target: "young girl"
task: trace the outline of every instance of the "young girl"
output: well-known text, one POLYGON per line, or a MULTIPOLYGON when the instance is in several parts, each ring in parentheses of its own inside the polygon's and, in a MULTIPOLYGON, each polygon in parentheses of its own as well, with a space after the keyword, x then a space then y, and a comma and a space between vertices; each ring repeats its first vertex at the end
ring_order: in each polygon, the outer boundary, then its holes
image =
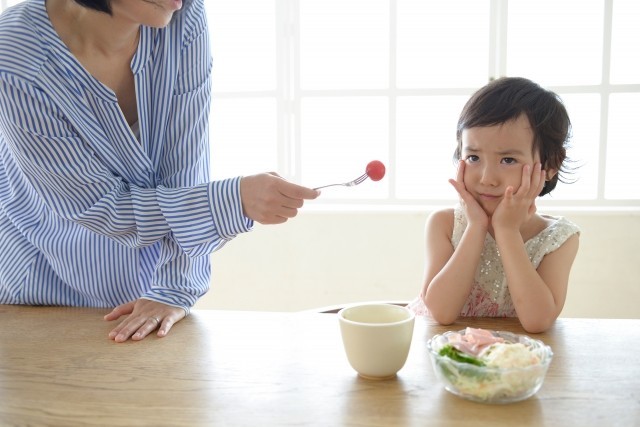
POLYGON ((557 95, 524 78, 501 78, 490 83, 475 93, 463 108, 457 127, 457 147, 454 156, 459 162, 456 180, 449 180, 459 194, 460 202, 457 207, 433 212, 426 223, 426 262, 424 284, 419 298, 409 305, 419 314, 429 313, 440 324, 452 324, 459 316, 490 317, 518 317, 525 330, 531 333, 546 331, 554 322, 564 306, 570 270, 578 250, 579 228, 565 218, 544 215, 537 212, 535 203, 536 197, 551 193, 565 169, 566 147, 571 125, 566 110, 557 95))

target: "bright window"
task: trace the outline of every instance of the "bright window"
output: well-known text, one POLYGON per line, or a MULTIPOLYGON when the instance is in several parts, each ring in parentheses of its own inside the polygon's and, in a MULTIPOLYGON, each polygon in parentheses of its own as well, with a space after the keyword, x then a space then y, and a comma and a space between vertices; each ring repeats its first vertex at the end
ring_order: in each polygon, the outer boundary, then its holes
MULTIPOLYGON (((446 179, 454 176, 455 127, 459 112, 470 95, 491 78, 506 75, 527 77, 558 93, 565 102, 574 126, 570 156, 578 167, 572 184, 560 184, 541 204, 606 208, 623 207, 640 208, 640 168, 634 164, 640 156, 640 137, 636 125, 640 107, 640 3, 636 0, 460 0, 454 2, 427 0, 206 0, 214 59, 214 95, 211 120, 213 178, 274 171, 295 182, 311 186, 349 180, 361 174, 368 160, 379 159, 387 164, 387 176, 379 183, 366 182, 357 188, 327 188, 317 205, 400 206, 449 204, 457 198, 446 179)), ((0 0, 0 8, 19 2, 0 0)))
POLYGON ((640 62, 636 58, 640 48, 640 3, 634 0, 591 0, 586 2, 563 0, 475 0, 448 2, 421 0, 287 0, 268 2, 261 0, 208 0, 215 59, 214 80, 225 80, 216 85, 214 104, 229 98, 245 98, 250 103, 266 97, 274 102, 273 125, 269 128, 266 117, 250 116, 255 109, 236 109, 237 119, 224 118, 221 104, 212 115, 214 176, 248 173, 248 167, 263 166, 252 171, 275 170, 290 180, 311 186, 351 179, 360 174, 368 160, 379 159, 387 163, 387 177, 379 183, 366 182, 357 189, 339 188, 325 190, 320 204, 403 205, 449 204, 457 197, 446 180, 455 174, 452 159, 458 113, 470 95, 491 78, 504 75, 525 76, 558 93, 565 102, 573 124, 572 148, 568 152, 577 167, 570 184, 560 184, 542 204, 596 207, 640 207, 640 168, 632 166, 640 151, 638 132, 632 132, 640 107, 640 62), (217 139, 216 125, 225 128, 224 139, 217 139), (256 81, 272 82, 256 88, 256 81), (248 124, 256 129, 247 135, 248 124), (243 148, 224 150, 225 145, 243 148), (277 154, 267 155, 274 146, 277 154), (246 43, 252 36, 257 42, 246 43))
POLYGON ((23 0, 0 0, 0 11, 3 10, 8 7, 12 6, 21 2, 23 0))

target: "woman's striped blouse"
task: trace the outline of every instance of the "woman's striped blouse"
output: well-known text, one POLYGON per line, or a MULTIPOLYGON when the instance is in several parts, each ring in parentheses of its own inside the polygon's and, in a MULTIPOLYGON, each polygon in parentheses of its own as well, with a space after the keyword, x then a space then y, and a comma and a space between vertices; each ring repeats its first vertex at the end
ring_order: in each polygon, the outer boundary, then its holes
POLYGON ((139 46, 131 65, 134 74, 139 116, 139 140, 126 122, 113 92, 86 72, 58 37, 46 14, 44 0, 28 0, 0 15, 0 303, 111 307, 141 297, 188 309, 208 290, 210 277, 209 254, 237 235, 250 230, 254 223, 243 215, 239 191, 240 178, 209 182, 208 122, 210 98, 211 59, 203 0, 187 1, 166 29, 141 28, 139 46))

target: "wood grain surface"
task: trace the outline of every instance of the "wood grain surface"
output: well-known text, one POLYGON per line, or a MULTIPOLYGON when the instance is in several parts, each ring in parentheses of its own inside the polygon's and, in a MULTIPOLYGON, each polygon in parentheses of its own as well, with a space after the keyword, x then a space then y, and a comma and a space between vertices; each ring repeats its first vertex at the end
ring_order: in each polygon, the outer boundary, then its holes
POLYGON ((466 401, 445 391, 436 380, 424 344, 434 334, 469 326, 524 333, 516 319, 467 319, 447 327, 422 317, 417 318, 408 362, 393 380, 373 381, 359 378, 349 365, 342 347, 337 317, 333 314, 205 311, 196 311, 175 326, 166 338, 149 337, 141 342, 116 343, 106 337, 113 325, 101 319, 107 310, 95 309, 14 306, 0 305, 0 426, 38 425, 55 426, 378 426, 588 426, 607 427, 640 425, 640 319, 559 319, 551 331, 533 336, 553 347, 554 358, 542 388, 534 397, 522 402, 505 405, 488 405, 466 401))

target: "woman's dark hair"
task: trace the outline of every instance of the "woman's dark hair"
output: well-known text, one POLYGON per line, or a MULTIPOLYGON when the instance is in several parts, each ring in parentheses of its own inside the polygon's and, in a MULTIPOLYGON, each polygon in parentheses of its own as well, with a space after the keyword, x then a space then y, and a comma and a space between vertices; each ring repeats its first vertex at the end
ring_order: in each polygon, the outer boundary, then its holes
POLYGON ((111 0, 75 0, 75 2, 85 7, 106 13, 110 15, 112 14, 111 5, 111 0))
POLYGON ((545 170, 554 169, 559 172, 545 183, 540 196, 550 193, 556 186, 558 180, 565 182, 563 174, 568 172, 566 164, 567 158, 566 151, 571 134, 571 123, 567 112, 559 96, 553 92, 542 88, 537 84, 527 79, 518 77, 504 77, 492 81, 488 84, 473 94, 464 107, 460 115, 457 127, 457 146, 454 156, 455 161, 461 158, 462 142, 462 134, 465 129, 497 125, 516 119, 522 114, 526 115, 534 135, 533 146, 534 154, 538 149, 542 166, 545 170))

